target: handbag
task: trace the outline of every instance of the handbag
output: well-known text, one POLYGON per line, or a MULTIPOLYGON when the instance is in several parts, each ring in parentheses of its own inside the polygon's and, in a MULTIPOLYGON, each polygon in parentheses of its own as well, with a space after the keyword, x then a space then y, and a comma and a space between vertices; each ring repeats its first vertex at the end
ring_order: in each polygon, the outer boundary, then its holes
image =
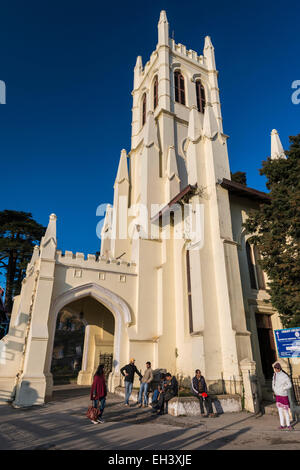
POLYGON ((100 412, 99 408, 95 408, 94 406, 89 406, 87 412, 86 411, 86 416, 91 420, 96 421, 100 413, 100 412))

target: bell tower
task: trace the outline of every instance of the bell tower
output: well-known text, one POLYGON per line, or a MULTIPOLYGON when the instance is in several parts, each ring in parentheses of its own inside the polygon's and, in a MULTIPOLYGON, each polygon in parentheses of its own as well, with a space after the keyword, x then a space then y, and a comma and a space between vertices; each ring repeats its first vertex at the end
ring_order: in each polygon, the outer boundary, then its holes
POLYGON ((246 326, 238 259, 237 246, 233 239, 228 191, 218 184, 225 178, 231 179, 227 148, 228 136, 224 134, 214 48, 209 36, 205 37, 203 50, 200 54, 169 37, 169 25, 166 12, 161 10, 158 26, 157 46, 146 63, 138 55, 134 69, 131 144, 128 155, 129 169, 127 174, 127 154, 122 152, 115 187, 114 207, 109 209, 105 224, 105 234, 112 231, 109 214, 114 213, 113 227, 118 227, 118 221, 127 216, 129 231, 126 239, 105 240, 103 247, 113 258, 124 252, 124 259, 133 260, 137 265, 135 325, 129 329, 130 356, 135 357, 138 343, 141 352, 153 344, 153 360, 157 367, 164 363, 174 373, 190 374, 199 367, 210 381, 218 380, 223 375, 224 379, 240 375, 240 361, 245 358, 252 359, 250 339, 246 326), (194 213, 200 205, 203 216, 202 239, 194 243, 185 237, 179 239, 173 236, 178 229, 177 221, 163 223, 159 210, 173 205, 174 201, 180 206, 187 202, 194 213), (150 232, 155 217, 159 222, 160 235, 169 231, 170 237, 152 238, 150 232), (141 211, 146 214, 141 223, 141 211), (117 202, 121 194, 123 203, 117 202))

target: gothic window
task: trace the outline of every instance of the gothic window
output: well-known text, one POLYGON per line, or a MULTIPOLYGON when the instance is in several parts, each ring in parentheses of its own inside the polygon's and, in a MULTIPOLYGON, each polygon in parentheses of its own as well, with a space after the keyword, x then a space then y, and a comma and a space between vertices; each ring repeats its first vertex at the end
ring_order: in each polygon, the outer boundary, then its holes
POLYGON ((250 279, 250 284, 252 289, 257 289, 256 279, 255 275, 255 271, 252 253, 251 247, 248 241, 246 243, 246 250, 248 266, 249 273, 250 279))
POLYGON ((146 93, 144 93, 142 100, 142 127, 146 122, 146 93))
POLYGON ((246 245, 246 249, 248 266, 250 279, 250 284, 252 289, 259 290, 265 290, 265 286, 264 275, 263 271, 259 263, 261 256, 256 245, 251 245, 247 240, 246 245))
POLYGON ((187 285, 188 301, 189 321, 189 330, 191 334, 193 331, 193 321, 192 302, 191 282, 190 267, 190 257, 189 250, 187 250, 186 253, 186 260, 187 280, 187 285))
POLYGON ((154 110, 157 107, 158 103, 158 78, 156 74, 154 81, 153 88, 153 96, 154 102, 153 101, 154 110))
POLYGON ((185 105, 185 93, 184 78, 180 71, 178 70, 174 72, 175 92, 175 101, 181 104, 185 105))
POLYGON ((197 79, 196 84, 196 89, 197 103, 197 107, 199 112, 204 113, 205 105, 206 104, 205 97, 205 92, 204 87, 201 81, 197 79))
POLYGON ((262 269, 259 263, 259 261, 261 258, 260 252, 259 251, 256 245, 253 245, 253 251, 255 263, 256 272, 257 278, 258 288, 262 290, 265 290, 266 288, 264 278, 264 274, 262 269))

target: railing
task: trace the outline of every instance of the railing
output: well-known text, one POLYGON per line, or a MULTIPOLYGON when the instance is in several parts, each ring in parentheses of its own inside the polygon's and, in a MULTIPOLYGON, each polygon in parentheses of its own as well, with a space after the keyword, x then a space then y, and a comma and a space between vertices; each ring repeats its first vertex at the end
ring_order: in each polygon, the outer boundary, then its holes
POLYGON ((9 321, 3 321, 1 322, 0 323, 0 339, 1 339, 8 333, 9 325, 9 321))
POLYGON ((296 404, 299 405, 300 405, 300 380, 299 376, 298 378, 293 377, 292 380, 293 387, 295 398, 296 404))

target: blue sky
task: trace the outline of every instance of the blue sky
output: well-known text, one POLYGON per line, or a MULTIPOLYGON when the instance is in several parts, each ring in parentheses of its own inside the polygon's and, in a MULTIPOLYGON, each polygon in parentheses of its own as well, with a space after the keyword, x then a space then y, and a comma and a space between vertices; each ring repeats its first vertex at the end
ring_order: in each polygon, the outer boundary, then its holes
POLYGON ((98 251, 100 242, 96 235, 97 216, 96 209, 99 204, 112 202, 114 183, 121 149, 130 150, 130 144, 133 71, 137 55, 142 55, 144 64, 157 44, 157 26, 160 10, 165 9, 176 41, 202 53, 205 35, 210 35, 215 48, 224 126, 224 132, 230 136, 228 143, 231 171, 246 171, 249 186, 265 191, 265 183, 258 171, 262 162, 270 153, 270 132, 275 127, 279 132, 284 148, 288 148, 288 136, 300 133, 300 105, 291 104, 292 82, 300 79, 299 46, 300 2, 278 1, 226 1, 202 2, 173 0, 145 2, 111 2, 67 0, 1 1, 0 14, 0 80, 5 81, 7 89, 7 103, 0 106, 0 142, 1 176, 0 210, 7 209, 29 211, 40 224, 47 225, 50 212, 58 216, 58 248, 89 253, 98 251))

